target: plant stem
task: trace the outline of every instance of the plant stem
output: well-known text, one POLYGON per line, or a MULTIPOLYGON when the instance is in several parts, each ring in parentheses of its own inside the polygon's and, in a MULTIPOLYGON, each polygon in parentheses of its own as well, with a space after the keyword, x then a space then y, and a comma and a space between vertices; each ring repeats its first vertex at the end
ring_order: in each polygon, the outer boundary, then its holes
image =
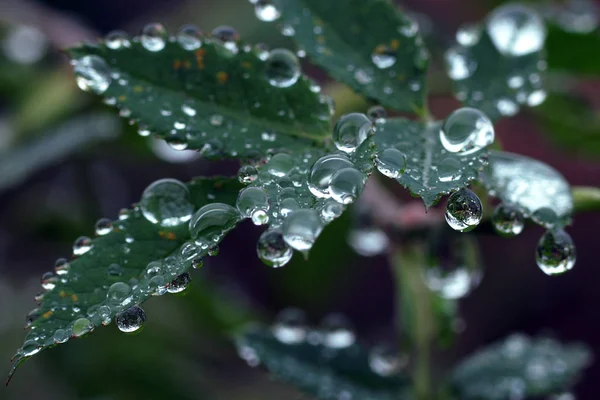
POLYGON ((420 275, 424 260, 422 246, 412 245, 393 251, 391 263, 395 275, 397 298, 396 316, 399 330, 405 332, 410 340, 415 354, 413 380, 417 400, 430 400, 434 398, 431 391, 430 372, 430 355, 431 343, 435 335, 436 327, 433 315, 431 294, 429 290, 424 284, 420 275))
POLYGON ((575 186, 572 190, 575 212, 590 211, 595 211, 600 210, 600 188, 595 187, 575 186))

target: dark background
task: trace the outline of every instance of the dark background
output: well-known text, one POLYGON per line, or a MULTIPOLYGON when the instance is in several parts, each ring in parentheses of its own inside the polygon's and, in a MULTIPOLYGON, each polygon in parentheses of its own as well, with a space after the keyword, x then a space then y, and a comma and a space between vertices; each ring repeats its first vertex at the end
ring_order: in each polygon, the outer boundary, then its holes
MULTIPOLYGON (((22 342, 24 317, 34 305, 33 296, 40 291, 39 276, 53 267, 54 259, 70 254, 72 241, 82 234, 92 235, 94 221, 103 216, 114 217, 120 209, 138 200, 143 189, 157 178, 172 177, 185 181, 197 175, 236 172, 236 165, 209 163, 186 151, 189 159, 172 162, 180 153, 157 154, 147 139, 138 137, 128 125, 112 118, 101 124, 98 119, 114 114, 93 98, 76 90, 66 58, 55 50, 118 28, 136 34, 147 21, 160 21, 173 32, 184 23, 195 23, 207 32, 222 24, 234 25, 248 42, 264 41, 272 46, 292 46, 270 25, 258 23, 247 0, 195 1, 121 0, 91 1, 67 0, 42 1, 0 0, 1 33, 7 38, 19 23, 36 26, 48 36, 42 59, 34 64, 17 64, 5 54, 1 55, 0 108, 0 360, 8 374, 10 357, 22 342), (57 154, 56 144, 43 146, 21 158, 13 156, 50 133, 65 132, 91 145, 74 145, 57 154), (81 137, 94 130, 101 132, 97 141, 81 137), (69 124, 77 114, 80 124, 69 124)), ((327 228, 306 263, 297 254, 292 264, 276 271, 265 266, 255 257, 255 244, 260 230, 247 223, 226 237, 219 256, 211 258, 200 271, 194 271, 192 287, 182 296, 170 295, 152 299, 143 305, 149 319, 140 335, 122 335, 112 324, 83 340, 75 340, 39 355, 22 366, 8 389, 0 387, 0 399, 146 399, 171 398, 194 399, 297 399, 302 395, 281 384, 272 382, 264 372, 246 367, 222 332, 248 319, 271 320, 280 309, 293 305, 305 309, 315 323, 327 312, 340 311, 348 315, 356 327, 360 340, 369 344, 393 338, 393 282, 385 257, 361 258, 346 245, 345 235, 353 220, 348 214, 327 228)), ((578 258, 575 269, 559 277, 547 277, 535 266, 534 249, 543 230, 530 226, 514 240, 474 231, 482 247, 484 278, 479 288, 459 303, 466 326, 453 349, 439 352, 439 363, 446 365, 481 346, 516 331, 532 334, 550 333, 563 341, 583 341, 600 355, 600 324, 596 324, 600 299, 597 242, 600 213, 580 213, 569 230, 577 246, 578 258)), ((600 157, 552 142, 536 118, 527 113, 498 123, 496 133, 505 149, 537 158, 557 168, 573 185, 600 186, 600 157)), ((451 35, 460 23, 480 20, 493 5, 482 1, 416 0, 402 3, 406 8, 429 15, 438 35, 451 35)), ((600 379, 600 366, 593 364, 575 390, 578 399, 597 399, 600 379)), ((458 105, 449 95, 441 94, 431 99, 433 113, 441 119, 458 105)), ((594 104, 594 81, 587 81, 579 88, 594 104)), ((304 69, 326 86, 326 76, 308 64, 304 69)))

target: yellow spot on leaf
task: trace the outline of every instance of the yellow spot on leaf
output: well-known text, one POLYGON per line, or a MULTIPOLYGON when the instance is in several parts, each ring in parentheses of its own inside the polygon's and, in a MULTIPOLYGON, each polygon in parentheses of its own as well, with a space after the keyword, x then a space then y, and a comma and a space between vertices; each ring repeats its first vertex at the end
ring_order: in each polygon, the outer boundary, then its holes
POLYGON ((179 60, 174 60, 173 63, 173 69, 176 71, 180 69, 181 65, 181 61, 179 60))
POLYGON ((325 37, 323 36, 317 36, 316 41, 320 44, 324 44, 325 42, 325 37))
POLYGON ((133 92, 136 93, 140 93, 144 91, 144 88, 142 86, 138 85, 137 85, 133 87, 133 92))
POLYGON ((251 63, 250 63, 246 61, 242 63, 242 67, 246 69, 250 69, 251 67, 251 63))
POLYGON ((376 46, 374 52, 377 54, 382 54, 387 50, 387 46, 382 44, 376 46))
POLYGON ((63 290, 62 289, 59 293, 59 297, 63 298, 67 296, 66 292, 63 290))
POLYGON ((73 302, 77 302, 78 300, 78 296, 75 294, 74 293, 71 297, 73 302))
POLYGON ((204 67, 204 57, 206 50, 204 49, 199 49, 195 52, 197 67, 198 65, 198 69, 203 69, 204 67))
POLYGON ((53 311, 51 310, 48 311, 43 314, 42 315, 43 318, 47 319, 51 316, 53 315, 53 311))
POLYGON ((227 83, 229 77, 227 73, 222 71, 217 73, 217 80, 219 84, 223 84, 227 83))
POLYGON ((174 240, 178 237, 172 232, 162 231, 159 231, 159 236, 164 239, 170 240, 174 240))
POLYGON ((390 47, 394 50, 396 50, 398 49, 400 45, 400 41, 397 39, 393 39, 390 43, 390 47))
POLYGON ((126 95, 122 95, 118 97, 118 99, 120 102, 124 102, 127 98, 126 95))
POLYGON ((184 60, 182 64, 185 69, 190 69, 191 67, 191 62, 188 60, 184 60))

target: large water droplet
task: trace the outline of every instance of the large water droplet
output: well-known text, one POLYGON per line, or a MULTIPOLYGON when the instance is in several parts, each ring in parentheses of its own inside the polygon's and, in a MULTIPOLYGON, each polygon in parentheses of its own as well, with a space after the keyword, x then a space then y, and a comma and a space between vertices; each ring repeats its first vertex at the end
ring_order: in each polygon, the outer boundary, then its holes
POLYGON ((257 187, 248 187, 240 190, 237 200, 236 205, 241 215, 247 218, 251 218, 254 224, 258 225, 262 225, 268 222, 268 212, 270 208, 270 204, 268 195, 264 189, 257 187))
POLYGON ((443 158, 438 167, 437 175, 440 182, 453 182, 458 180, 462 177, 461 166, 460 162, 457 157, 451 156, 443 158))
POLYGON ((220 240, 227 231, 234 227, 241 217, 237 209, 229 205, 221 203, 211 203, 201 208, 195 213, 190 222, 190 232, 192 237, 198 245, 207 247, 211 244, 220 240))
POLYGON ((168 35, 167 31, 163 25, 159 23, 150 23, 145 25, 142 31, 141 40, 142 46, 147 50, 153 52, 157 52, 162 50, 165 46, 168 35))
POLYGON ((72 330, 72 336, 75 337, 80 337, 90 332, 94 329, 94 326, 89 319, 85 318, 79 318, 73 323, 72 330))
POLYGON ((560 229, 549 230, 543 235, 538 243, 536 251, 536 260, 539 267, 546 275, 554 275, 563 273, 573 268, 576 260, 576 250, 572 239, 567 232, 559 228, 560 229))
POLYGON ((53 339, 55 343, 64 343, 68 341, 70 336, 70 332, 68 330, 64 329, 57 329, 54 333, 53 335, 53 339))
POLYGON ((202 32, 197 26, 188 24, 181 27, 177 35, 177 41, 183 49, 192 51, 197 49, 201 47, 202 43, 201 39, 202 35, 202 32))
POLYGON ((375 161, 378 171, 387 177, 395 179, 400 177, 403 173, 406 167, 406 156, 402 152, 395 148, 387 148, 382 151, 378 153, 375 161))
POLYGON ((296 83, 300 76, 300 64, 296 55, 287 49, 276 49, 271 51, 267 60, 266 61, 265 71, 266 77, 270 84, 276 87, 283 88, 289 87, 296 83))
POLYGON ((75 241, 73 245, 73 254, 77 256, 83 255, 84 254, 91 250, 93 246, 92 240, 88 237, 84 236, 82 236, 75 240, 75 241))
POLYGON ((334 143, 338 149, 347 153, 353 153, 373 132, 373 124, 366 115, 359 113, 352 113, 342 116, 336 124, 333 131, 333 137, 334 143))
POLYGON ((32 356, 38 353, 42 348, 41 344, 35 340, 27 340, 25 342, 21 348, 21 351, 22 355, 27 357, 32 356))
POLYGON ((275 338, 281 342, 287 344, 298 344, 304 342, 306 339, 308 328, 306 314, 301 310, 294 308, 287 308, 289 309, 282 310, 276 317, 271 330, 275 338))
POLYGON ((109 287, 107 294, 107 300, 112 303, 116 304, 120 304, 127 305, 131 300, 131 287, 127 284, 123 282, 116 282, 109 287))
POLYGON ((376 345, 369 353, 369 365, 372 371, 381 376, 388 377, 399 374, 406 366, 408 362, 408 358, 406 355, 402 355, 395 349, 391 346, 385 345, 376 345))
POLYGON ((543 48, 546 37, 546 30, 545 25, 541 17, 533 10, 526 6, 518 4, 509 4, 496 9, 487 17, 486 28, 487 32, 498 51, 505 56, 517 57, 540 51, 543 48))
POLYGON ((482 149, 491 144, 494 140, 494 128, 492 123, 488 117, 482 112, 473 108, 465 107, 457 110, 450 114, 445 120, 440 131, 440 139, 445 149, 453 153, 469 154, 482 149))
POLYGON ((167 227, 177 226, 190 220, 193 212, 193 206, 190 201, 190 196, 189 191, 185 185, 179 181, 174 179, 161 179, 153 183, 146 188, 143 194, 140 202, 140 206, 142 213, 146 219, 155 224, 167 227))
POLYGON ((323 228, 323 224, 315 210, 309 209, 302 209, 295 211, 288 217, 284 221, 282 229, 285 242, 293 248, 299 251, 308 251, 313 245, 323 228))
POLYGON ((183 291, 188 287, 191 280, 191 276, 187 273, 183 273, 180 275, 172 281, 170 283, 167 288, 168 293, 179 293, 183 291))
POLYGON ((340 169, 353 167, 352 162, 344 156, 339 154, 329 154, 318 159, 311 168, 308 185, 309 189, 314 196, 321 198, 326 198, 331 196, 329 188, 332 177, 340 169))
POLYGON ((351 322, 344 316, 340 314, 331 314, 326 316, 325 316, 320 325, 319 331, 321 332, 323 345, 326 347, 334 349, 341 349, 346 348, 354 344, 356 339, 351 322))
POLYGON ((284 177, 290 173, 295 166, 295 162, 293 158, 288 154, 280 153, 273 156, 269 161, 266 167, 269 173, 274 176, 278 178, 284 177))
POLYGON ((84 91, 90 91, 97 94, 103 94, 109 87, 112 81, 109 67, 103 59, 94 55, 88 55, 77 61, 74 67, 74 71, 76 75, 76 81, 79 88, 84 91))
POLYGON ((524 219, 522 214, 515 206, 508 204, 499 204, 495 210, 492 219, 495 230, 501 235, 505 237, 512 237, 521 233, 524 227, 524 219))
POLYGON ((458 231, 465 232, 474 229, 479 223, 483 216, 483 207, 481 201, 477 195, 469 189, 463 188, 453 193, 448 199, 446 207, 445 217, 448 224, 451 228, 458 231))
POLYGON ((255 2, 255 14, 259 20, 267 22, 271 22, 277 20, 281 15, 280 11, 277 9, 272 0, 259 0, 255 2))
POLYGON ((128 333, 136 331, 141 328, 143 324, 146 320, 146 315, 143 309, 138 306, 134 306, 118 314, 117 315, 115 321, 117 326, 120 331, 128 333))
POLYGON ((284 240, 282 232, 276 229, 274 230, 266 230, 260 237, 257 244, 257 252, 260 259, 267 265, 277 268, 286 265, 291 259, 293 255, 293 251, 284 240))
POLYGON ((347 205, 353 203, 359 196, 363 189, 365 181, 365 177, 361 172, 354 168, 344 168, 337 171, 331 178, 329 189, 332 198, 339 203, 347 205))

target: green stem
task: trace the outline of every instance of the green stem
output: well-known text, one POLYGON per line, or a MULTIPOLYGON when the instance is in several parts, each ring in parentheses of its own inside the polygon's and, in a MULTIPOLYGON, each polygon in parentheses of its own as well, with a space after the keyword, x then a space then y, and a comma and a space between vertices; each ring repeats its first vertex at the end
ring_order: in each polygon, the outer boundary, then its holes
POLYGON ((590 211, 596 211, 600 210, 600 188, 594 187, 577 186, 572 188, 572 192, 575 212, 590 211))
POLYGON ((420 246, 413 246, 397 249, 392 255, 392 264, 396 283, 397 303, 396 307, 398 330, 406 333, 414 349, 415 356, 413 378, 417 400, 430 400, 434 398, 431 391, 430 360, 431 343, 435 335, 436 327, 432 309, 433 305, 430 291, 424 284, 420 275, 424 261, 423 252, 420 246))

